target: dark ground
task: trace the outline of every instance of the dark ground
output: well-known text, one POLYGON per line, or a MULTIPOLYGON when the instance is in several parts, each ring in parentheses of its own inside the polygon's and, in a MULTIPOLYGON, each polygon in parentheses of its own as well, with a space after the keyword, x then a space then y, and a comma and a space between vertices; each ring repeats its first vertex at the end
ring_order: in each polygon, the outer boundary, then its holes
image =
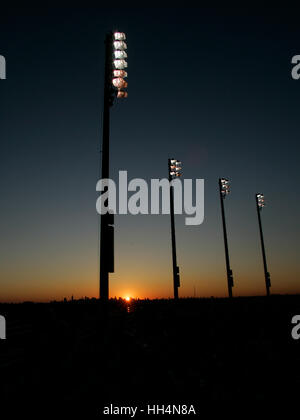
POLYGON ((46 412, 58 406, 68 411, 76 409, 86 411, 84 418, 90 418, 90 413, 101 413, 104 406, 111 403, 141 406, 150 401, 156 404, 181 403, 192 403, 199 411, 203 406, 235 407, 243 403, 245 409, 261 404, 269 404, 273 407, 295 401, 300 385, 300 340, 293 340, 291 336, 291 318, 300 313, 300 295, 223 299, 181 299, 177 304, 171 300, 135 301, 128 305, 121 301, 110 301, 107 315, 96 300, 40 304, 0 304, 0 314, 7 318, 7 340, 0 340, 0 373, 1 407, 8 405, 10 410, 18 409, 31 411, 42 405, 46 412), (107 328, 102 327, 106 318, 107 328))

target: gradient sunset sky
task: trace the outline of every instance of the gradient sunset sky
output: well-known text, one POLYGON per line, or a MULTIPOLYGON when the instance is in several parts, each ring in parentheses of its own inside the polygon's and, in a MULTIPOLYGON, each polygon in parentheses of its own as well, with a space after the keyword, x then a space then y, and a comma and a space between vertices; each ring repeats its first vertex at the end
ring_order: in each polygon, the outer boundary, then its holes
MULTIPOLYGON (((126 33, 128 48, 128 98, 115 104, 111 113, 111 178, 118 179, 118 170, 128 170, 128 178, 167 178, 167 161, 170 156, 182 160, 184 177, 205 179, 205 220, 201 226, 184 226, 184 216, 176 216, 177 258, 181 273, 181 296, 220 296, 228 296, 218 186, 219 176, 231 179, 231 195, 225 200, 230 257, 235 283, 234 296, 266 294, 254 196, 257 191, 265 194, 266 204, 262 217, 267 257, 272 284, 271 293, 300 293, 299 270, 299 151, 300 82, 291 78, 291 58, 300 52, 298 15, 291 10, 238 7, 156 8, 47 7, 31 8, 27 5, 21 8, 3 9, 0 33, 0 52, 7 60, 7 80, 0 80, 0 112, 1 134, 0 173, 1 202, 0 235, 0 301, 48 300, 84 296, 99 297, 99 217, 96 212, 96 184, 100 174, 101 118, 103 106, 104 38, 107 31, 117 29, 126 33)), ((139 216, 115 216, 115 273, 110 276, 110 296, 155 297, 172 297, 172 266, 169 215, 139 216)))

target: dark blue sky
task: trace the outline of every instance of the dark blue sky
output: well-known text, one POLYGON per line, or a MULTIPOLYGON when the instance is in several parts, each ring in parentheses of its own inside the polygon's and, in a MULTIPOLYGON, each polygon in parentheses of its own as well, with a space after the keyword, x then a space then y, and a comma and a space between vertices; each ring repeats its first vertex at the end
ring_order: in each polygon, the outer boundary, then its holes
MULTIPOLYGON (((295 10, 235 7, 161 8, 44 7, 35 9, 28 7, 3 10, 0 34, 0 53, 7 59, 7 81, 0 80, 0 110, 1 132, 0 176, 1 198, 0 240, 1 262, 0 275, 2 300, 45 299, 98 294, 98 217, 95 210, 96 194, 95 187, 100 172, 101 119, 103 96, 104 38, 107 30, 118 29, 127 33, 129 98, 114 105, 111 114, 111 159, 112 177, 116 177, 119 170, 127 170, 129 178, 158 178, 167 176, 167 158, 174 157, 182 160, 185 178, 205 178, 205 222, 199 227, 185 227, 183 217, 176 216, 178 259, 182 274, 180 295, 193 295, 195 286, 198 296, 227 295, 217 180, 223 175, 231 180, 232 192, 225 204, 227 217, 231 263, 235 279, 234 295, 265 293, 254 197, 255 192, 264 192, 267 205, 262 216, 273 293, 300 292, 298 255, 299 245, 299 134, 300 82, 291 78, 291 57, 300 53, 298 16, 295 10)), ((116 216, 116 272, 111 278, 111 295, 168 296, 172 294, 169 216, 116 216)))

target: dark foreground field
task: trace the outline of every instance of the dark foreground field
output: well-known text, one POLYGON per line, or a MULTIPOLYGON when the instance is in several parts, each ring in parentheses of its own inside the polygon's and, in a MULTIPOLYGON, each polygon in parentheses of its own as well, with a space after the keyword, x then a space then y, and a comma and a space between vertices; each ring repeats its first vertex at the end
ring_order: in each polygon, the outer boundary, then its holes
POLYGON ((300 296, 272 296, 267 297, 223 299, 181 299, 177 304, 171 300, 137 301, 127 304, 122 301, 110 301, 106 311, 96 300, 43 304, 26 303, 22 304, 0 305, 0 314, 5 316, 7 321, 7 340, 0 340, 0 368, 1 406, 9 404, 10 409, 34 410, 38 406, 43 405, 45 412, 58 406, 67 410, 81 410, 99 415, 105 406, 113 403, 142 405, 150 401, 156 404, 191 403, 199 409, 204 406, 234 407, 243 403, 245 408, 262 403, 269 404, 274 407, 282 402, 295 401, 300 385, 300 340, 293 340, 291 336, 291 318, 300 312, 300 296))

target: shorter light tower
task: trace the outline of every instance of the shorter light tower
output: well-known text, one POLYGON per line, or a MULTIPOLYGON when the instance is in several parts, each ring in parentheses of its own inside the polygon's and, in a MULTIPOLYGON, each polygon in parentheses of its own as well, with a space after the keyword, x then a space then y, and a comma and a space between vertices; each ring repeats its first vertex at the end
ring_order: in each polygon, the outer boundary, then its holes
POLYGON ((221 204, 222 219, 223 229, 224 240, 225 250, 225 255, 226 265, 227 275, 228 289, 229 297, 232 298, 232 288, 234 285, 233 278, 233 274, 230 265, 228 246, 227 236, 226 223, 225 218, 224 203, 225 197, 229 194, 230 190, 230 187, 229 180, 224 178, 220 178, 219 181, 220 200, 221 204))
POLYGON ((265 205, 265 202, 264 195, 260 193, 255 194, 256 200, 256 205, 258 218, 260 235, 261 242, 261 246, 263 259, 264 270, 266 289, 266 293, 268 297, 270 294, 271 281, 270 280, 270 273, 268 272, 266 258, 264 242, 262 226, 261 219, 261 211, 265 205))
MULTIPOLYGON (((179 267, 177 266, 176 245, 175 230, 174 207, 174 188, 170 183, 170 204, 171 226, 171 231, 172 251, 173 273, 174 298, 176 301, 178 298, 178 289, 180 286, 180 282, 179 267)), ((177 177, 181 176, 181 162, 174 159, 168 159, 168 166, 169 182, 170 182, 177 177)))

